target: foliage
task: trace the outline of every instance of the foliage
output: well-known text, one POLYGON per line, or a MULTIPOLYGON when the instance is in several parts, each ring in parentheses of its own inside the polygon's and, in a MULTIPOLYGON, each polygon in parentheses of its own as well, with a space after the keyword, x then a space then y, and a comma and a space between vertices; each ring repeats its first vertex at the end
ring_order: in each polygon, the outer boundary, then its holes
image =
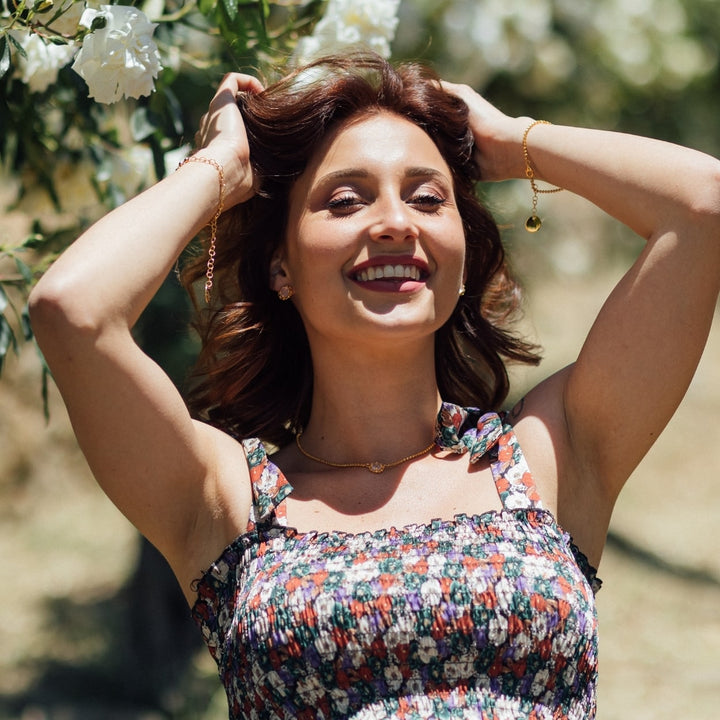
POLYGON ((289 60, 299 37, 310 33, 326 4, 321 0, 225 0, 147 1, 141 5, 147 16, 128 5, 100 5, 91 2, 8 0, 0 8, 0 177, 7 188, 17 188, 6 204, 34 215, 32 236, 19 247, 0 245, 0 372, 7 353, 33 337, 24 306, 30 288, 53 256, 39 250, 60 251, 99 214, 119 204, 173 169, 188 148, 201 114, 222 74, 232 68, 269 74, 289 60), (119 49, 96 40, 93 61, 100 66, 110 54, 120 55, 121 63, 107 68, 99 86, 79 76, 77 60, 95 39, 112 27, 121 35, 119 49), (132 74, 138 64, 137 46, 143 58, 153 62, 140 67, 141 83, 132 74), (132 11, 136 18, 129 25, 121 11, 132 11), (110 99, 101 82, 111 83, 110 99), (40 188, 50 205, 38 200, 40 188), (127 82, 117 79, 127 67, 127 82))

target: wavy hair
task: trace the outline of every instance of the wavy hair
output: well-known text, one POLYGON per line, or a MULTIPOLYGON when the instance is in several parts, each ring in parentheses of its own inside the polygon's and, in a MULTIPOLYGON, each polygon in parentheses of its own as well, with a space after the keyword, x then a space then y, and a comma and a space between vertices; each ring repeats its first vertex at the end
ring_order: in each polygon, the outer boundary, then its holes
MULTIPOLYGON (((238 101, 246 126, 253 169, 259 188, 256 196, 224 213, 218 235, 213 308, 199 314, 196 325, 203 343, 187 400, 193 414, 239 437, 256 436, 282 447, 309 419, 313 384, 311 355, 303 324, 292 303, 279 301, 269 287, 271 258, 285 238, 290 190, 328 131, 344 120, 362 113, 389 111, 414 122, 431 137, 450 168, 466 239, 466 290, 447 322, 437 331, 435 345, 437 383, 444 401, 496 410, 505 399, 509 388, 506 361, 537 364, 536 347, 513 335, 508 326, 520 303, 519 288, 509 271, 498 227, 474 191, 480 173, 472 159, 473 141, 465 102, 441 89, 438 76, 418 63, 394 66, 372 53, 325 57, 275 83, 258 94, 243 94, 238 101)), ((187 290, 204 274, 204 259, 198 256, 182 273, 187 290)))

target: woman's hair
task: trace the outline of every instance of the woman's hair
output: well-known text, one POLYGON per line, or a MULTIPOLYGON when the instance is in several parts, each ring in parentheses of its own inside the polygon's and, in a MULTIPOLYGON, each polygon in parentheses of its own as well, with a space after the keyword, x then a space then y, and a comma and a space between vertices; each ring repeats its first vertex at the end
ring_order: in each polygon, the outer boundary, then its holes
MULTIPOLYGON (((192 413, 240 437, 256 436, 282 447, 309 420, 313 381, 310 349, 301 319, 291 302, 281 302, 270 288, 270 261, 285 239, 290 190, 329 130, 351 116, 387 110, 415 123, 432 138, 452 172, 456 200, 466 236, 466 290, 448 321, 437 331, 435 346, 437 382, 443 400, 489 410, 497 408, 506 398, 509 382, 504 362, 538 363, 535 347, 513 336, 506 327, 520 303, 519 288, 509 273, 498 228, 474 192, 479 170, 472 159, 473 137, 468 122, 468 109, 463 101, 443 90, 435 73, 417 64, 395 67, 373 53, 325 57, 275 83, 259 94, 244 94, 237 100, 244 117, 258 192, 250 200, 231 209, 222 217, 218 242, 213 293, 216 307, 201 314, 196 324, 203 342, 188 400, 192 413)), ((204 260, 199 256, 182 274, 187 289, 204 274, 204 260)))

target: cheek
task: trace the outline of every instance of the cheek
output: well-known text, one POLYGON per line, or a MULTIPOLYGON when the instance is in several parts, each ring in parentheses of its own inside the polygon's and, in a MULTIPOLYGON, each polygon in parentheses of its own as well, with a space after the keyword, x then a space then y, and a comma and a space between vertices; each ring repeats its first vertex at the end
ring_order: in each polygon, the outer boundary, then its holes
POLYGON ((465 260, 466 258, 466 246, 464 229, 462 223, 458 223, 441 235, 442 240, 440 244, 440 250, 445 261, 449 266, 459 266, 464 273, 465 260))
POLYGON ((354 241, 356 237, 348 228, 335 223, 321 222, 306 222, 299 227, 297 232, 287 243, 289 264, 295 268, 295 272, 300 274, 311 273, 318 270, 332 267, 335 271, 351 259, 352 252, 356 245, 354 241))

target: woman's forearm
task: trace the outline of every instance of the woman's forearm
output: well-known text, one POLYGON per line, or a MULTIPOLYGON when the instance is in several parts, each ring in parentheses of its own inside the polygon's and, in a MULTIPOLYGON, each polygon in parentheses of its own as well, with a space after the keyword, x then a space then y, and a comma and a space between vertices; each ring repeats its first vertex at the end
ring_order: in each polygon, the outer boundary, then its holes
MULTIPOLYGON (((707 237, 717 233, 720 210, 720 161, 703 153, 662 141, 614 132, 537 123, 527 134, 528 159, 535 177, 584 197, 647 239, 665 232, 681 231, 687 236, 692 233, 707 237)), ((533 120, 528 117, 509 117, 467 86, 443 82, 444 87, 464 100, 469 108, 469 119, 475 142, 475 157, 482 179, 493 181, 528 177, 522 140, 533 120)))
MULTIPOLYGON (((536 125, 528 134, 528 154, 535 176, 584 197, 647 239, 667 231, 704 231, 703 216, 714 219, 715 227, 720 216, 720 161, 705 154, 669 143, 620 133, 562 126, 536 125), (687 224, 692 215, 696 222, 687 224)), ((520 144, 518 166, 514 172, 521 177, 525 176, 525 164, 520 144)))

